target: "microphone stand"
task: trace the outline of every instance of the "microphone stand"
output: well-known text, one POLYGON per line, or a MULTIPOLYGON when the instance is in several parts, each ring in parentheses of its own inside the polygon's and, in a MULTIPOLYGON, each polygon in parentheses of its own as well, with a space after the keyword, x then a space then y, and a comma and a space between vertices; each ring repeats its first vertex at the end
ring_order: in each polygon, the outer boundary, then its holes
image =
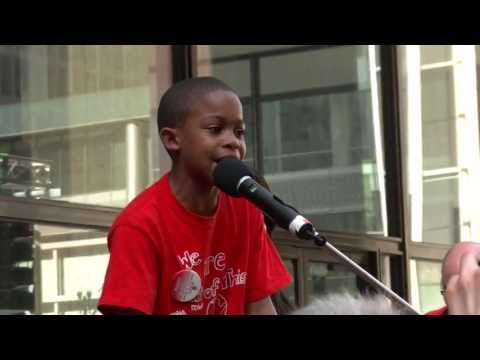
POLYGON ((313 227, 314 226, 309 226, 296 234, 298 237, 305 240, 313 240, 315 244, 321 247, 326 247, 332 254, 343 262, 348 264, 357 275, 375 288, 379 289, 386 297, 399 303, 404 307, 408 309, 409 313, 420 315, 410 304, 374 277, 328 242, 325 236, 319 234, 313 227))

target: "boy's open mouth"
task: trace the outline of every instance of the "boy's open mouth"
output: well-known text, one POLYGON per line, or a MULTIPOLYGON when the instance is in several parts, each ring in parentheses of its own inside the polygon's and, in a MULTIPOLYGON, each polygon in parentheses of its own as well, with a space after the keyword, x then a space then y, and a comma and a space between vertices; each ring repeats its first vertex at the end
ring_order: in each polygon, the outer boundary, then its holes
POLYGON ((232 155, 227 155, 229 156, 225 156, 215 160, 213 161, 218 164, 218 162, 219 162, 224 159, 235 159, 239 160, 238 159, 237 157, 232 155))

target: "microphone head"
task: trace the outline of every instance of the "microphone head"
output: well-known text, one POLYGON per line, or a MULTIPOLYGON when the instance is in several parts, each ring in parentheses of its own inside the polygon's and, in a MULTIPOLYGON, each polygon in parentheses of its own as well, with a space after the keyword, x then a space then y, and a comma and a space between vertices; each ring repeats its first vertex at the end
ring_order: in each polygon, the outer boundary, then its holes
POLYGON ((254 178, 253 171, 243 162, 235 158, 225 158, 220 160, 215 168, 213 175, 215 185, 222 191, 232 196, 236 197, 240 196, 240 195, 237 189, 238 184, 241 178, 248 176, 254 178))

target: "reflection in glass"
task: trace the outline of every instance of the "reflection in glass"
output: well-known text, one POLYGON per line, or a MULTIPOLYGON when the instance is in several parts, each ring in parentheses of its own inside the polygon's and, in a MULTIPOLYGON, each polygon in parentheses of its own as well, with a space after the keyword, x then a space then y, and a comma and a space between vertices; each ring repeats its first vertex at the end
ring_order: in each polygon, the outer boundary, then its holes
POLYGON ((283 259, 283 261, 293 279, 292 283, 287 287, 282 290, 286 295, 289 302, 292 304, 298 305, 298 300, 296 292, 297 284, 296 285, 297 273, 297 263, 295 260, 291 259, 283 259))
POLYGON ((0 225, 0 313, 55 314, 97 314, 96 306, 102 288, 109 255, 106 244, 106 233, 92 230, 2 221, 0 225))
POLYGON ((441 262, 423 261, 416 260, 417 278, 415 279, 418 290, 420 306, 422 313, 444 306, 444 301, 440 292, 441 290, 441 262))
POLYGON ((421 45, 420 50, 421 64, 423 65, 432 64, 449 61, 452 59, 452 45, 421 45))
POLYGON ((240 92, 243 101, 251 104, 252 129, 260 132, 262 137, 252 136, 248 154, 255 154, 255 146, 260 147, 264 174, 273 191, 283 199, 308 215, 319 228, 340 231, 384 234, 386 227, 385 195, 383 178, 380 97, 378 53, 376 46, 320 46, 284 47, 282 51, 272 52, 269 45, 257 46, 252 53, 242 46, 225 45, 197 46, 197 74, 218 76, 240 92), (229 57, 218 54, 236 54, 229 57))
POLYGON ((424 220, 423 237, 424 242, 439 244, 453 244, 460 241, 460 227, 458 197, 458 178, 448 179, 449 180, 424 181, 423 186, 423 193, 424 197, 423 208, 423 216, 424 220))
POLYGON ((310 291, 310 302, 317 298, 329 294, 342 293, 346 292, 355 295, 359 294, 360 292, 357 286, 357 280, 356 275, 347 268, 347 266, 340 264, 313 262, 308 263, 307 278, 307 287, 310 291))
POLYGON ((422 117, 423 157, 423 169, 427 170, 445 167, 456 166, 457 162, 456 147, 456 132, 453 81, 453 74, 451 66, 437 69, 423 70, 421 79, 422 83, 422 117))
POLYGON ((478 240, 479 218, 476 208, 480 194, 477 189, 479 170, 478 69, 478 47, 471 45, 409 45, 399 47, 400 93, 400 107, 405 165, 405 189, 410 237, 414 241, 436 244, 452 244, 459 241, 478 240))
POLYGON ((127 192, 128 183, 134 178, 138 180, 137 192, 149 184, 151 169, 144 169, 149 162, 150 140, 151 85, 149 78, 149 65, 154 59, 154 46, 110 45, 19 45, 0 45, 0 165, 3 169, 0 178, 0 192, 5 195, 35 199, 47 199, 107 206, 122 206, 132 197, 127 192), (126 154, 128 143, 138 142, 137 157, 132 163, 127 162, 133 157, 126 154), (126 135, 126 126, 136 127, 135 138, 126 135))

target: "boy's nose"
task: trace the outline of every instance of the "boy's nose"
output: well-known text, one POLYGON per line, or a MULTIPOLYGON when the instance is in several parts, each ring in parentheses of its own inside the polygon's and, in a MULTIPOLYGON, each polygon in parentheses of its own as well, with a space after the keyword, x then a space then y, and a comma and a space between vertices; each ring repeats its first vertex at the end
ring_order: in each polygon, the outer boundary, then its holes
POLYGON ((235 153, 235 157, 241 158, 242 157, 243 147, 244 149, 243 141, 236 136, 235 135, 231 135, 227 140, 224 145, 224 147, 234 151, 235 153))
POLYGON ((243 141, 233 133, 229 133, 228 136, 227 143, 226 145, 233 148, 240 148, 242 147, 243 141))

